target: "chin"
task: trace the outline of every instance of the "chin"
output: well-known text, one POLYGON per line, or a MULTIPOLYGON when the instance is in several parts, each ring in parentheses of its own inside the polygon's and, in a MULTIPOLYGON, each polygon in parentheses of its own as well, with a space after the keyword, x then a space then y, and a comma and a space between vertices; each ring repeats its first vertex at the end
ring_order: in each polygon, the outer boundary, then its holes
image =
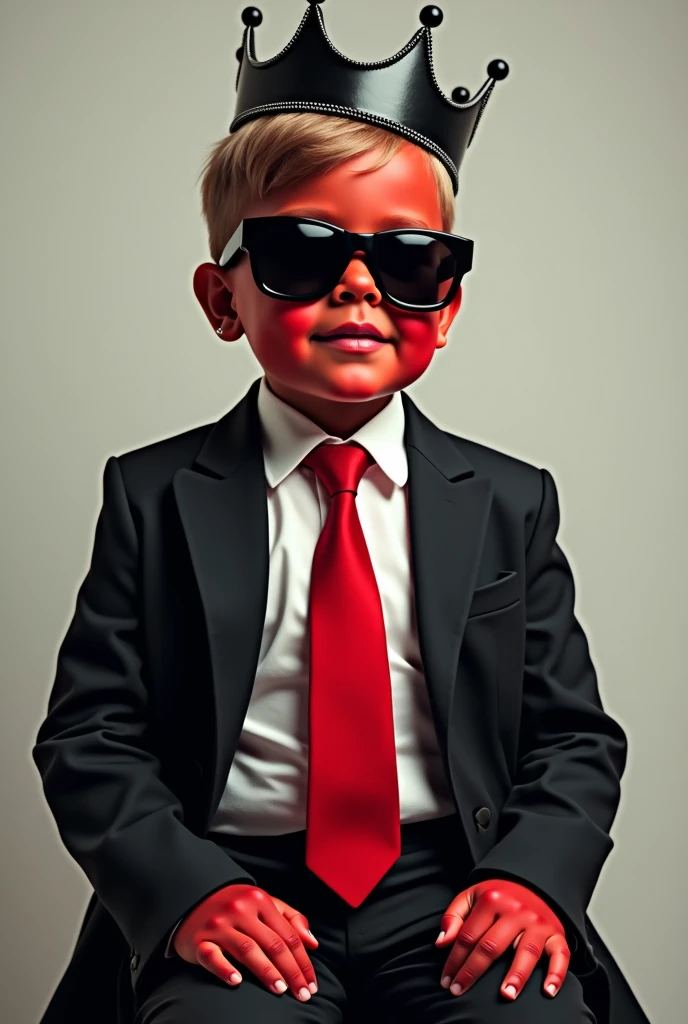
POLYGON ((330 380, 324 383, 322 389, 322 396, 339 401, 363 401, 375 399, 391 393, 399 389, 394 382, 372 378, 366 373, 360 374, 350 374, 343 378, 330 380))

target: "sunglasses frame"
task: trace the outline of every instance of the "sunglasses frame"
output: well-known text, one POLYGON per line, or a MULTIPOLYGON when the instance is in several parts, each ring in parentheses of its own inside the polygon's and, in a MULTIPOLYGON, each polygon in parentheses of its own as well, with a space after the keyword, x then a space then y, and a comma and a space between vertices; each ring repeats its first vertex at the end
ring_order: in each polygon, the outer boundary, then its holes
POLYGON ((324 221, 299 216, 278 215, 267 217, 246 218, 242 220, 225 247, 218 264, 222 270, 237 264, 243 253, 248 253, 255 283, 262 292, 270 297, 287 301, 309 302, 322 298, 334 289, 355 252, 363 251, 368 259, 368 268, 377 288, 385 299, 393 305, 409 311, 432 312, 446 307, 454 298, 461 284, 464 274, 470 271, 472 267, 474 244, 472 240, 455 234, 423 228, 396 228, 367 233, 352 232, 324 221), (295 296, 271 290, 262 279, 259 268, 251 255, 251 231, 254 224, 286 220, 326 227, 345 240, 346 246, 341 269, 332 283, 316 292, 295 296), (377 262, 375 239, 381 236, 400 234, 430 235, 443 242, 451 252, 456 261, 456 269, 450 290, 440 302, 428 305, 422 305, 404 302, 391 296, 382 283, 377 262))

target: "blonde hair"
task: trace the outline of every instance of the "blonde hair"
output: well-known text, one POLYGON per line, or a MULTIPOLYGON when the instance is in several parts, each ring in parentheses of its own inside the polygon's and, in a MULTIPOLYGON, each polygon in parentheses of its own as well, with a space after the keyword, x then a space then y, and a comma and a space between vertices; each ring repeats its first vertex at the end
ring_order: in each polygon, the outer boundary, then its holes
MULTIPOLYGON (((298 112, 264 116, 252 120, 214 145, 203 166, 201 191, 203 215, 207 223, 210 253, 214 261, 218 263, 225 246, 239 224, 246 209, 273 189, 294 184, 314 174, 323 174, 352 157, 379 148, 380 152, 371 170, 384 166, 407 140, 375 125, 344 118, 316 113, 298 112)), ((455 203, 451 178, 440 160, 427 150, 421 149, 436 179, 444 231, 451 231, 454 223, 455 203)))

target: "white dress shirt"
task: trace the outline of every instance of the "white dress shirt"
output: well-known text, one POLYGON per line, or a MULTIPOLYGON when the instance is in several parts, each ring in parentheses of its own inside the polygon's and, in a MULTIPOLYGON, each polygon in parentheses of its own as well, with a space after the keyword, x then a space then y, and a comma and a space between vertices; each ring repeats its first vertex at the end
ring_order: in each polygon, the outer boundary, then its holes
MULTIPOLYGON (((266 617, 253 690, 222 799, 209 830, 229 834, 276 835, 305 829, 307 808, 309 673, 308 605, 311 567, 316 542, 326 518, 330 499, 316 475, 299 464, 321 442, 342 443, 273 393, 263 377, 258 391, 258 411, 262 428, 269 525, 269 577, 266 617)), ((405 823, 449 815, 456 811, 441 760, 419 652, 411 569, 406 485, 408 469, 404 443, 404 412, 401 394, 396 392, 386 406, 348 439, 362 444, 376 461, 361 478, 356 504, 380 592, 387 639, 391 680, 401 819, 405 823)))
MULTIPOLYGON (((316 475, 299 464, 321 442, 342 443, 274 394, 262 377, 258 397, 267 488, 269 539, 269 577, 266 615, 255 681, 225 789, 209 831, 229 834, 276 835, 307 829, 309 668, 308 607, 311 565, 316 544, 331 501, 316 475)), ((389 653, 401 823, 451 815, 456 809, 443 769, 420 658, 411 572, 406 483, 409 475, 403 439, 405 420, 401 394, 396 392, 384 408, 349 438, 365 447, 377 462, 366 470, 359 485, 356 505, 380 592, 389 653)), ((173 941, 180 919, 168 939, 165 956, 174 957, 173 941)))

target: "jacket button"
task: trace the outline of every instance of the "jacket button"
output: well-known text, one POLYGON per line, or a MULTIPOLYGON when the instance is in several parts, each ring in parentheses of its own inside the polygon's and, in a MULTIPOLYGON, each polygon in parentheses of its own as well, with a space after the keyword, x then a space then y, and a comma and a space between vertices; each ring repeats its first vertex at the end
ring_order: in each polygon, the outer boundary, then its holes
POLYGON ((134 953, 130 960, 130 968, 132 971, 136 971, 139 965, 140 960, 140 956, 138 953, 134 953))
POLYGON ((485 807, 480 807, 474 814, 474 819, 476 823, 480 828, 485 829, 488 827, 491 819, 491 812, 489 808, 485 807))

